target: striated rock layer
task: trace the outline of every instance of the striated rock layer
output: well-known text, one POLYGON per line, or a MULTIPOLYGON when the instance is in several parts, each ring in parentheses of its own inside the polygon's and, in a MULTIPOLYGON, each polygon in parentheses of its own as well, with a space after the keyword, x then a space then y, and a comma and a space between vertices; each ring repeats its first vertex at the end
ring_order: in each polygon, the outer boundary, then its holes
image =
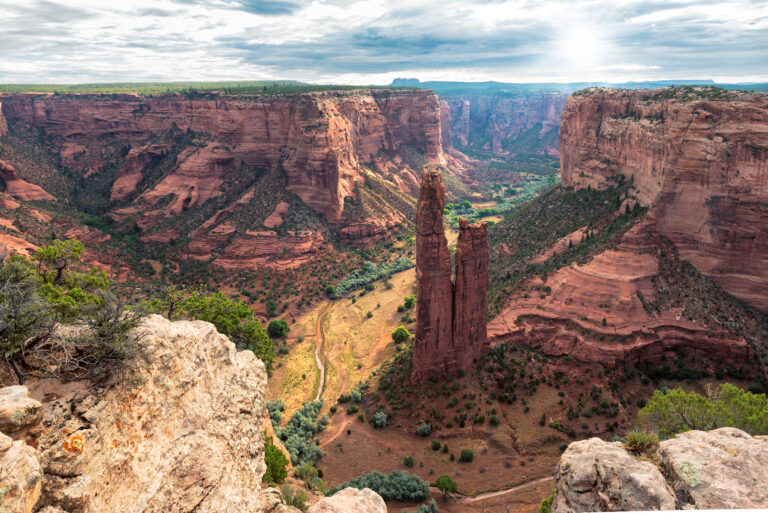
POLYGON ((709 432, 691 431, 680 434, 674 438, 660 443, 657 455, 651 455, 660 461, 662 469, 645 459, 641 459, 629 453, 617 442, 611 443, 595 438, 572 443, 561 457, 556 469, 556 494, 552 509, 552 513, 577 513, 591 511, 764 508, 768 502, 768 478, 763 470, 768 459, 768 437, 753 437, 735 428, 721 428, 709 432))
POLYGON ((451 282, 451 258, 444 232, 443 213, 445 196, 440 170, 425 167, 417 211, 417 273, 418 277, 417 322, 413 362, 413 380, 421 381, 467 369, 488 347, 486 332, 486 322, 488 279, 488 254, 487 228, 485 223, 470 224, 466 219, 460 219, 460 231, 455 255, 456 265, 456 286, 451 282))
POLYGON ((20 178, 13 166, 4 161, 0 160, 0 180, 7 194, 17 199, 25 201, 36 200, 54 200, 55 198, 38 185, 32 184, 20 178))
POLYGON ((0 137, 4 136, 7 132, 8 128, 7 126, 7 122, 3 114, 2 109, 2 103, 0 103, 0 137))
POLYGON ((567 100, 567 94, 542 92, 538 93, 494 94, 476 94, 472 93, 439 96, 442 104, 443 144, 445 149, 453 148, 453 141, 461 147, 469 147, 476 151, 484 151, 495 155, 518 154, 528 154, 559 157, 559 137, 560 117, 567 100))
POLYGON ((631 91, 594 90, 571 98, 563 114, 561 131, 562 177, 564 185, 581 188, 603 184, 608 177, 617 173, 633 178, 641 204, 650 205, 649 215, 657 231, 675 244, 682 259, 687 260, 731 294, 764 311, 768 311, 768 211, 768 101, 767 94, 730 93, 701 99, 667 98, 669 90, 631 91))

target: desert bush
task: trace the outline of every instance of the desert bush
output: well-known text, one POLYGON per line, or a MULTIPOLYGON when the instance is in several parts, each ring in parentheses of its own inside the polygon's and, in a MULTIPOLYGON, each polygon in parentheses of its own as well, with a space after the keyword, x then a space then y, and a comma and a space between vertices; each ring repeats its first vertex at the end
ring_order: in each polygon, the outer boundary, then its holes
POLYGON ((336 491, 349 487, 360 489, 368 488, 376 492, 386 501, 394 500, 419 502, 427 499, 429 484, 416 476, 401 470, 396 470, 387 475, 376 471, 356 477, 338 487, 336 491))
POLYGON ((422 423, 417 429, 417 433, 419 436, 426 437, 430 435, 432 430, 431 425, 427 423, 422 423))
POLYGON ((394 342, 399 344, 405 342, 409 339, 411 335, 409 331, 405 327, 401 326, 392 332, 392 338, 394 342))
POLYGON ((403 458, 403 465, 409 468, 413 468, 415 463, 414 459, 412 456, 408 456, 403 458))
POLYGON ((266 467, 266 471, 263 477, 263 481, 269 483, 282 483, 287 476, 287 472, 286 468, 288 461, 283 452, 272 443, 272 437, 265 437, 265 447, 264 456, 266 467))
POLYGON ((278 426, 282 419, 282 415, 284 411, 284 405, 283 400, 279 398, 273 401, 266 402, 266 407, 269 415, 272 422, 273 426, 278 426))
POLYGON ((459 462, 472 462, 474 458, 473 450, 465 449, 460 452, 459 462))
POLYGON ((763 394, 754 394, 728 383, 724 383, 718 388, 708 388, 707 398, 695 392, 686 392, 681 387, 663 392, 657 389, 647 404, 638 412, 638 423, 643 428, 658 432, 660 436, 665 438, 684 431, 693 430, 702 430, 706 431, 726 426, 738 428, 754 436, 768 434, 768 398, 763 394))
POLYGON ((317 420, 322 404, 322 400, 304 402, 301 409, 292 415, 285 427, 279 427, 275 429, 276 435, 280 438, 290 455, 293 465, 308 464, 315 465, 322 455, 322 451, 313 443, 313 436, 324 428, 323 422, 317 420))
POLYGON ((648 453, 653 451, 659 446, 659 437, 654 433, 646 433, 639 431, 632 431, 626 435, 624 444, 626 449, 630 452, 637 454, 648 453))
POLYGON ((428 503, 421 504, 414 510, 402 510, 402 513, 438 513, 439 509, 435 500, 431 499, 428 503))
POLYGON ((387 414, 382 411, 377 411, 374 415, 373 419, 373 423, 374 427, 381 429, 387 427, 387 414))
POLYGON ((555 498, 556 490, 557 489, 553 489, 550 495, 542 500, 539 506, 539 513, 551 513, 552 506, 555 498))
POLYGON ((316 490, 326 493, 326 483, 322 480, 320 470, 310 463, 303 463, 296 467, 294 472, 296 476, 301 479, 310 490, 316 490))
POLYGON ((395 261, 378 264, 370 262, 366 262, 362 268, 354 271, 340 281, 333 289, 330 295, 333 298, 338 298, 346 296, 349 292, 366 286, 379 279, 384 278, 394 273, 402 271, 413 267, 412 261, 407 258, 401 258, 395 261))
POLYGON ((284 483, 281 489, 281 494, 286 505, 298 508, 301 512, 306 512, 307 508, 306 502, 309 497, 304 491, 299 488, 294 488, 284 483))
POLYGON ((446 497, 449 493, 453 493, 457 492, 457 485, 448 475, 442 475, 436 479, 436 483, 435 483, 437 487, 446 497))
POLYGON ((437 440, 432 440, 430 445, 432 450, 435 451, 436 451, 440 450, 441 446, 441 443, 437 440))
POLYGON ((269 322, 267 329, 268 335, 272 338, 282 338, 286 336, 289 330, 287 323, 281 319, 277 319, 269 322))

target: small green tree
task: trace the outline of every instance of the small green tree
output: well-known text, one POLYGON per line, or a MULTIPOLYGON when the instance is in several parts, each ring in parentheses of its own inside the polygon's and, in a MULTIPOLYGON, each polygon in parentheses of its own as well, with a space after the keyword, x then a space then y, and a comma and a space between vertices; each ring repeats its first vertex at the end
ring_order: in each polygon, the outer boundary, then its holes
POLYGON ((185 315, 192 318, 206 321, 214 324, 219 332, 229 337, 239 348, 252 350, 264 363, 270 373, 274 362, 275 351, 272 343, 262 325, 248 305, 241 300, 233 301, 220 292, 208 293, 202 289, 198 289, 191 294, 183 304, 182 309, 185 315))
POLYGON ((392 338, 394 342, 399 344, 405 342, 409 339, 411 335, 405 327, 401 326, 396 329, 396 330, 392 332, 392 338))
POLYGON ((411 295, 404 298, 404 306, 406 309, 410 309, 414 306, 416 301, 416 297, 413 295, 411 295))
POLYGON ((539 513, 550 513, 555 498, 556 490, 557 489, 553 489, 550 495, 542 500, 539 507, 539 513))
POLYGON ((84 246, 80 241, 73 239, 63 241, 56 238, 51 245, 44 246, 38 249, 32 258, 37 262, 39 274, 43 277, 44 282, 56 285, 60 284, 63 279, 65 270, 74 262, 79 260, 84 250, 84 246))
POLYGON ((374 427, 381 429, 387 426, 387 416, 385 412, 381 411, 377 411, 374 415, 373 419, 373 423, 374 427))
POLYGON ((442 475, 436 479, 436 484, 437 488, 446 496, 450 493, 457 493, 457 484, 447 475, 442 475))
POLYGON ((265 482, 278 484, 283 482, 287 476, 287 472, 286 468, 288 460, 281 450, 277 446, 272 443, 272 437, 265 437, 265 448, 264 455, 265 463, 267 468, 263 478, 265 482))
POLYGON ((276 319, 269 322, 267 329, 267 332, 271 338, 284 338, 287 334, 289 330, 288 324, 284 320, 280 319, 276 319))
POLYGON ((465 449, 461 451, 459 459, 460 462, 464 462, 468 463, 473 461, 474 457, 473 451, 469 449, 465 449))

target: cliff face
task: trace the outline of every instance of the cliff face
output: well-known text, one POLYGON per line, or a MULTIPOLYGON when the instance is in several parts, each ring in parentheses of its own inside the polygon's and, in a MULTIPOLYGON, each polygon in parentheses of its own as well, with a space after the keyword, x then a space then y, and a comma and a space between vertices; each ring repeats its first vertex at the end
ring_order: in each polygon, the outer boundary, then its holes
MULTIPOLYGON (((46 136, 43 143, 70 172, 80 173, 93 196, 104 199, 104 210, 120 227, 138 229, 144 244, 164 244, 192 233, 191 243, 178 249, 181 258, 207 260, 222 255, 221 264, 230 267, 259 265, 275 262, 275 252, 304 259, 322 249, 330 233, 327 224, 340 226, 340 238, 351 244, 363 244, 400 225, 404 219, 395 206, 388 210, 380 208, 382 198, 373 198, 380 207, 359 209, 367 214, 352 218, 345 209, 345 200, 362 201, 357 188, 368 179, 361 166, 370 167, 383 184, 396 192, 415 193, 422 164, 446 165, 441 145, 440 107, 435 94, 426 91, 358 90, 267 96, 171 95, 144 97, 128 94, 106 95, 2 95, 4 115, 41 130, 46 136), (279 251, 271 242, 280 237, 279 251), (241 257, 245 247, 249 252, 245 260, 241 257)), ((22 178, 27 178, 22 167, 15 163, 22 178)))
POLYGON ((455 254, 456 271, 454 297, 454 320, 453 329, 454 345, 463 349, 466 359, 470 359, 469 363, 475 361, 489 349, 486 330, 487 316, 488 268, 489 258, 487 226, 484 222, 471 224, 463 217, 460 221, 460 229, 455 254))
POLYGON ((444 119, 442 126, 449 127, 452 139, 444 136, 444 149, 453 139, 462 147, 468 147, 475 151, 484 151, 495 155, 516 154, 525 154, 547 156, 559 156, 558 132, 560 124, 560 116, 566 104, 567 95, 560 93, 518 93, 509 95, 495 94, 476 94, 446 95, 439 97, 445 105, 444 112, 449 115, 449 119, 444 119))
POLYGON ((7 126, 7 122, 3 114, 2 109, 2 103, 0 103, 0 137, 6 135, 8 127, 7 126))
POLYGON ((561 140, 563 185, 581 188, 603 184, 609 176, 620 173, 634 180, 640 202, 650 206, 649 216, 656 231, 673 242, 682 257, 733 295, 764 311, 768 311, 768 205, 768 95, 729 93, 723 98, 703 98, 691 101, 679 98, 668 99, 663 91, 596 91, 571 98, 563 114, 561 140))
POLYGON ((415 339, 412 377, 417 382, 467 369, 487 348, 486 321, 488 278, 488 254, 487 229, 484 223, 470 224, 464 219, 460 219, 460 231, 456 251, 456 287, 451 281, 451 257, 444 232, 443 215, 445 194, 439 169, 425 167, 417 211, 416 229, 418 290, 417 301, 417 326, 415 339))

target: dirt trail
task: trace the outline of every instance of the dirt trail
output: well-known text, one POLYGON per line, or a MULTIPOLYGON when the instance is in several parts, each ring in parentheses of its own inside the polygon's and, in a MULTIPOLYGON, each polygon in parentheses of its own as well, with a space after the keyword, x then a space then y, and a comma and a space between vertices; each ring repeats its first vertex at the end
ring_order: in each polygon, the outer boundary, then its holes
POLYGON ((325 441, 320 444, 319 447, 322 448, 328 445, 338 438, 344 431, 349 424, 351 419, 345 419, 341 424, 336 433, 332 437, 325 441))
POLYGON ((320 355, 324 341, 324 331, 322 326, 323 320, 333 303, 332 300, 319 315, 316 324, 316 335, 315 333, 316 342, 315 357, 318 369, 320 370, 320 378, 317 392, 314 400, 320 400, 324 387, 325 379, 325 368, 320 355))
POLYGON ((554 476, 549 476, 530 481, 508 489, 480 494, 474 497, 464 497, 455 501, 460 504, 468 504, 487 499, 503 495, 540 483, 552 480, 554 480, 554 476))

